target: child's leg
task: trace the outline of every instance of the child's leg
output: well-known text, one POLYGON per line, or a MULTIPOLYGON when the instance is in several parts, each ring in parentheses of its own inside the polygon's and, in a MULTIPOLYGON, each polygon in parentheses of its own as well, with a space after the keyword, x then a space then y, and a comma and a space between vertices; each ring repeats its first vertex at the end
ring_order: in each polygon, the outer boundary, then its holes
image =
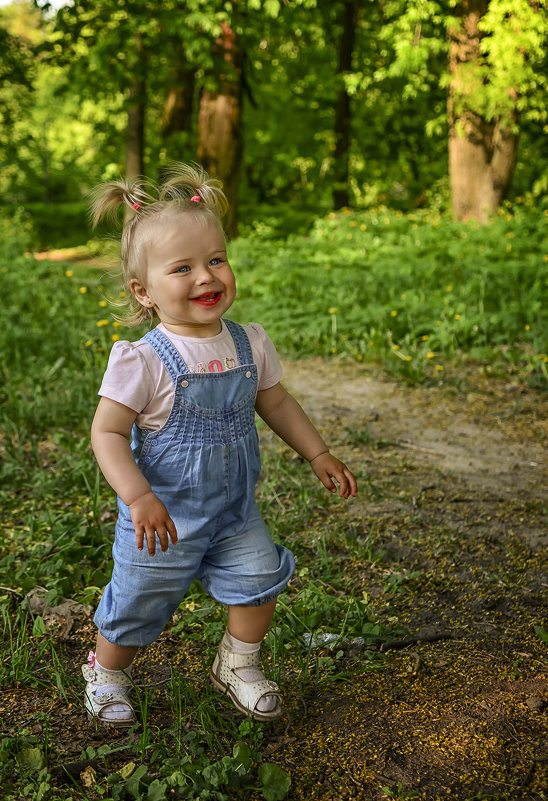
POLYGON ((275 683, 266 680, 260 666, 260 648, 271 622, 276 606, 276 599, 260 606, 230 606, 228 612, 228 626, 222 641, 210 675, 214 685, 218 690, 226 690, 237 707, 260 720, 272 720, 278 718, 282 712, 279 688, 275 683))
POLYGON ((251 643, 262 642, 270 626, 276 607, 277 600, 276 598, 266 604, 258 606, 232 606, 228 607, 228 630, 231 635, 242 641, 251 643))
POLYGON ((118 646, 110 642, 99 632, 97 633, 96 650, 95 654, 97 660, 104 669, 111 670, 124 670, 130 666, 138 649, 137 647, 118 646))

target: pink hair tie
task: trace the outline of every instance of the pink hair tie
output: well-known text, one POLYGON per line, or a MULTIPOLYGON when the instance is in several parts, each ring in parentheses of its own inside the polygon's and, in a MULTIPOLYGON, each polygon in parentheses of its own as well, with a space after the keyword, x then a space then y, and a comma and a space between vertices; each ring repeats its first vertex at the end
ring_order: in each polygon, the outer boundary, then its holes
POLYGON ((87 661, 89 666, 93 668, 95 665, 96 658, 95 657, 95 653, 91 650, 88 655, 87 661))
POLYGON ((200 196, 196 195, 195 195, 190 198, 191 202, 199 203, 201 199, 200 196))
POLYGON ((132 208, 136 210, 139 210, 142 205, 142 203, 137 201, 132 204, 132 208))

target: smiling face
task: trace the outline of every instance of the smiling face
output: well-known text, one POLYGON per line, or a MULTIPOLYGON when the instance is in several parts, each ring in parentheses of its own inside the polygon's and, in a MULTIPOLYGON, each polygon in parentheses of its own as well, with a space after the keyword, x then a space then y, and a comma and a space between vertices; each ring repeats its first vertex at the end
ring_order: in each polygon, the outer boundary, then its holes
POLYGON ((166 328, 176 334, 202 338, 214 336, 221 331, 220 319, 233 303, 236 294, 235 279, 227 259, 225 238, 221 229, 214 219, 205 214, 181 213, 155 223, 143 253, 146 269, 143 281, 133 278, 128 285, 140 304, 154 310, 166 328))

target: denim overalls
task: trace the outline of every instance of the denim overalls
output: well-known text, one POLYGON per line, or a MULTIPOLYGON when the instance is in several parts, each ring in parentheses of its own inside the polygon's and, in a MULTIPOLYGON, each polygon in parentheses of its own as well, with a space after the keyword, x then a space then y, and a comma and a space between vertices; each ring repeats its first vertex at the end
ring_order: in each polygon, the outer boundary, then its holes
POLYGON ((247 335, 241 325, 224 320, 235 343, 239 367, 219 373, 190 373, 183 359, 165 334, 155 328, 144 337, 157 354, 173 381, 175 392, 171 414, 159 431, 145 431, 134 426, 132 448, 136 462, 167 509, 177 528, 178 543, 152 556, 137 549, 134 529, 127 506, 118 498, 119 513, 113 549, 114 568, 111 580, 105 589, 94 619, 103 636, 112 643, 124 646, 142 646, 154 641, 166 625, 193 580, 197 578, 212 597, 226 605, 256 605, 268 602, 283 590, 295 569, 291 551, 273 543, 255 501, 255 486, 260 470, 258 438, 254 420, 257 388, 257 370, 247 335))

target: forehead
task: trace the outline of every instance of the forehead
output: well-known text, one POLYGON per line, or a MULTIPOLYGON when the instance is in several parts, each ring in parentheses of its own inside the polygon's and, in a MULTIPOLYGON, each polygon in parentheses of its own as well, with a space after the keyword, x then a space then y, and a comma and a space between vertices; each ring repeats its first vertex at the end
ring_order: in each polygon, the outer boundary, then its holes
POLYGON ((150 219, 147 223, 147 244, 149 249, 161 249, 172 246, 202 250, 208 250, 213 246, 217 248, 225 246, 225 237, 220 224, 213 214, 206 211, 182 210, 174 209, 150 219))

